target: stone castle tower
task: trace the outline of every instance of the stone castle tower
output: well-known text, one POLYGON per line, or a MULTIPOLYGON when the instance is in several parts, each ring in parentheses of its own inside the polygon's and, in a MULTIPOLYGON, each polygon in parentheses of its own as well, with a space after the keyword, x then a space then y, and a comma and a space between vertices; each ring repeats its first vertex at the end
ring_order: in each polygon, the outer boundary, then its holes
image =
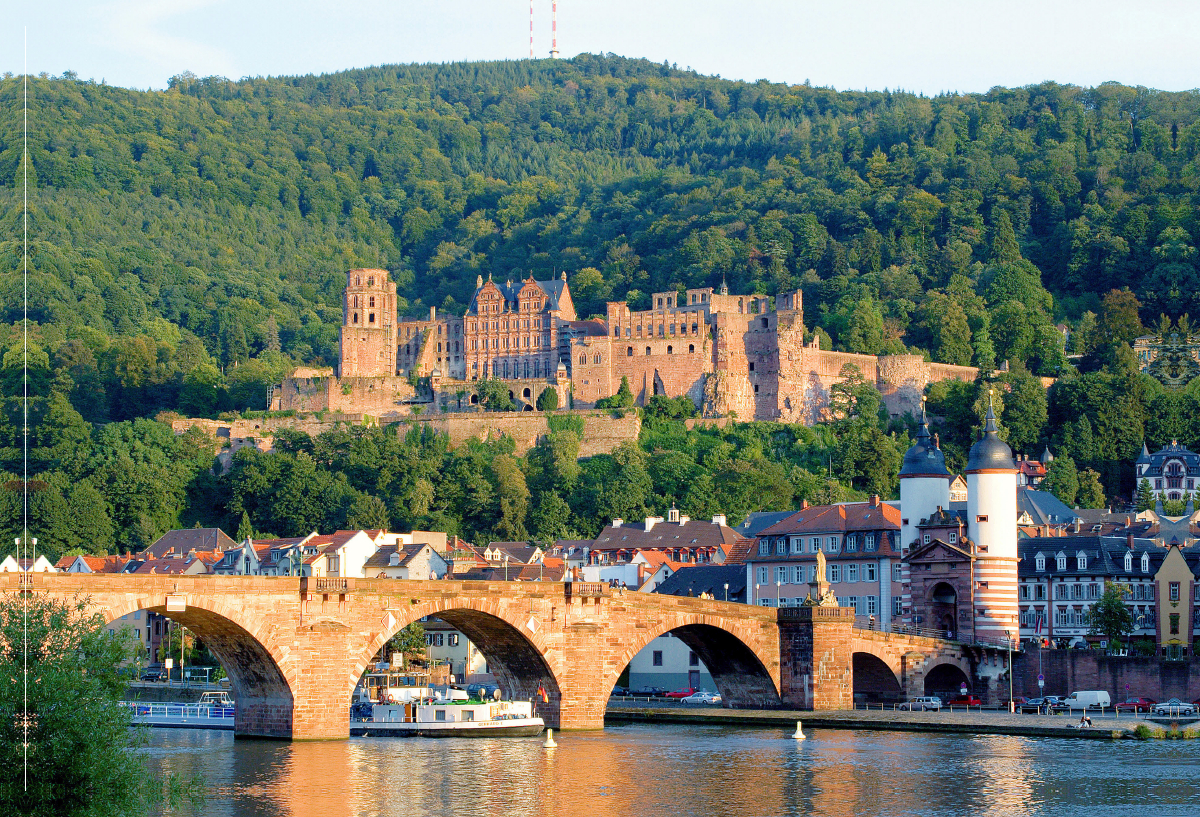
POLYGON ((389 272, 379 269, 355 269, 348 272, 343 305, 343 321, 340 340, 340 363, 339 376, 344 377, 368 377, 391 376, 396 374, 397 335, 396 284, 388 279, 389 272))

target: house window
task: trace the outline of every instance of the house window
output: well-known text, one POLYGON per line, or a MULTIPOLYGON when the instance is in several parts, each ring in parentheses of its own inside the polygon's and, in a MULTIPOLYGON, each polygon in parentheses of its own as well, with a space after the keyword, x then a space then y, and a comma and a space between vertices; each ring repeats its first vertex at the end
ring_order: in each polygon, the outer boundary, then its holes
POLYGON ((846 566, 846 582, 858 582, 858 564, 851 564, 846 566))
POLYGON ((1081 552, 1077 554, 1077 569, 1082 571, 1087 569, 1087 555, 1081 552))
POLYGON ((689 666, 699 666, 699 661, 698 657, 694 651, 689 651, 689 666))
POLYGON ((651 353, 651 347, 647 346, 646 348, 645 346, 645 355, 650 357, 651 353))
POLYGON ((847 597, 845 606, 854 608, 856 614, 860 614, 859 605, 859 600, 857 596, 851 596, 847 597))
POLYGON ((878 600, 877 596, 871 595, 866 597, 866 607, 867 605, 866 614, 869 615, 875 615, 877 612, 878 600))
POLYGON ((776 541, 776 553, 779 555, 786 555, 787 547, 786 537, 779 537, 776 541))
POLYGON ((1180 614, 1174 613, 1169 614, 1170 626, 1170 635, 1179 635, 1179 624, 1180 614))
POLYGON ((795 566, 793 571, 794 575, 793 584, 804 584, 804 566, 800 565, 795 566))
POLYGON ((459 641, 460 635, 457 633, 453 633, 449 635, 449 646, 459 646, 459 641))
POLYGON ((1180 582, 1170 582, 1169 589, 1169 600, 1172 602, 1178 602, 1180 599, 1180 582))
POLYGON ((902 566, 899 564, 894 564, 892 567, 892 581, 898 583, 902 581, 902 566))
POLYGON ((834 536, 830 536, 827 540, 826 552, 831 553, 836 553, 838 550, 838 539, 834 536))
POLYGON ((922 538, 923 544, 931 544, 931 534, 925 533, 922 538))
POLYGON ((802 553, 803 543, 803 537, 791 537, 791 552, 794 554, 798 554, 802 553))
POLYGON ((813 553, 817 553, 820 548, 820 537, 812 537, 810 540, 810 551, 813 553))
POLYGON ((902 596, 892 596, 892 604, 893 616, 899 617, 903 615, 902 596))
POLYGON ((1040 601, 1045 600, 1046 594, 1046 586, 1042 584, 1037 584, 1035 587, 1035 599, 1040 601))
POLYGON ((1148 574, 1150 565, 1149 560, 1149 553, 1143 553, 1141 560, 1141 571, 1148 574))
POLYGON ((1127 572, 1132 572, 1133 569, 1132 564, 1132 553, 1126 552, 1124 559, 1124 570, 1127 572))
POLYGON ((1066 570, 1067 566, 1067 556, 1063 553, 1058 553, 1056 560, 1057 568, 1060 572, 1066 570))
POLYGON ((1099 598, 1100 594, 1100 588, 1099 584, 1095 583, 1088 584, 1088 598, 1094 600, 1099 598))
POLYGON ((652 654, 652 665, 659 667, 663 666, 663 652, 660 650, 655 650, 652 654))
POLYGON ((758 584, 766 584, 768 581, 768 567, 760 567, 758 573, 758 584))
POLYGON ((876 565, 873 563, 868 563, 863 566, 864 578, 865 581, 873 582, 876 581, 876 565))
POLYGON ((840 570, 841 566, 837 564, 832 564, 827 566, 828 570, 828 582, 835 583, 842 581, 840 577, 841 572, 840 570))
POLYGON ((869 533, 865 535, 865 550, 869 551, 873 551, 876 549, 875 542, 875 538, 873 533, 869 533))
POLYGON ((987 515, 977 515, 976 519, 977 523, 987 523, 988 519, 987 515))
POLYGON ((857 551, 857 538, 853 535, 847 535, 845 542, 845 550, 848 552, 853 552, 857 551))
POLYGON ((1035 558, 1035 566, 1037 571, 1042 572, 1046 570, 1045 561, 1045 557, 1042 553, 1038 553, 1035 558))
POLYGON ((780 584, 786 583, 787 579, 787 568, 782 566, 776 568, 775 574, 777 583, 780 584))
POLYGON ((758 550, 758 555, 763 556, 769 555, 770 551, 770 547, 769 540, 765 539, 760 540, 758 550))
POLYGON ((1019 591, 1020 589, 1020 600, 1028 600, 1030 597, 1030 591, 1028 585, 1021 585, 1019 591))
POLYGON ((955 544, 957 541, 957 532, 949 532, 948 537, 948 542, 951 544, 955 544))

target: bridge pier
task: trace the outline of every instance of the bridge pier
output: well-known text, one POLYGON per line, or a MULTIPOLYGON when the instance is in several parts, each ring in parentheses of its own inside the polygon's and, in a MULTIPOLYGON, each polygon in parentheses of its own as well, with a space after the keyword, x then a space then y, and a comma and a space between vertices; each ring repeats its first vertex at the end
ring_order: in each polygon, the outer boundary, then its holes
POLYGON ((785 706, 798 709, 833 710, 853 708, 853 627, 855 616, 853 609, 833 606, 779 607, 778 616, 780 644, 780 696, 785 706))

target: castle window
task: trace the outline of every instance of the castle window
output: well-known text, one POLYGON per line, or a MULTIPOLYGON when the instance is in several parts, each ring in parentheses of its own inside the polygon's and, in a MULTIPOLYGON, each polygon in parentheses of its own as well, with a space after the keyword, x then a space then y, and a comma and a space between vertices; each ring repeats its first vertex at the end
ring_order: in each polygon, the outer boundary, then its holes
POLYGON ((658 308, 662 308, 663 306, 663 301, 662 297, 657 299, 657 304, 658 308))
POLYGON ((374 286, 375 282, 375 280, 373 276, 369 277, 368 278, 368 286, 374 286))
POLYGON ((634 353, 633 348, 632 346, 631 346, 627 348, 627 357, 632 357, 634 353))
POLYGON ((358 313, 354 313, 352 323, 357 324, 359 321, 359 317, 358 313))
POLYGON ((374 296, 370 296, 368 300, 369 300, 368 306, 372 308, 375 307, 375 298, 374 296))
POLYGON ((755 366, 754 362, 749 362, 749 371, 753 372, 755 370, 755 366))
POLYGON ((755 394, 759 393, 759 386, 760 385, 756 384, 754 386, 754 392, 755 394))
POLYGON ((582 354, 579 358, 579 363, 581 366, 586 365, 587 362, 587 358, 586 354, 582 354))
POLYGON ((695 348, 694 344, 689 344, 689 346, 688 350, 689 354, 694 354, 695 352, 695 348))
POLYGON ((651 347, 647 346, 645 350, 646 357, 651 355, 651 347))
POLYGON ((460 350, 458 341, 455 341, 454 346, 454 350, 457 354, 460 350))
POLYGON ((673 347, 669 345, 667 347, 667 354, 669 355, 673 353, 673 347))
POLYGON ((439 342, 437 345, 437 349, 438 353, 441 353, 442 349, 442 344, 439 342))
POLYGON ((622 327, 618 326, 614 328, 614 332, 613 336, 619 338, 621 335, 621 328, 622 327))
POLYGON ((769 319, 765 317, 761 318, 761 324, 763 328, 768 328, 769 324, 769 319))
POLYGON ((373 313, 369 313, 368 320, 369 323, 374 323, 375 321, 375 314, 373 313))
POLYGON ((697 334, 698 332, 698 324, 693 322, 692 327, 692 334, 697 334))
POLYGON ((601 356, 598 354, 596 354, 593 359, 593 363, 598 366, 601 362, 601 356))
POLYGON ((355 285, 357 286, 361 286, 361 278, 360 276, 356 276, 355 281, 355 285))

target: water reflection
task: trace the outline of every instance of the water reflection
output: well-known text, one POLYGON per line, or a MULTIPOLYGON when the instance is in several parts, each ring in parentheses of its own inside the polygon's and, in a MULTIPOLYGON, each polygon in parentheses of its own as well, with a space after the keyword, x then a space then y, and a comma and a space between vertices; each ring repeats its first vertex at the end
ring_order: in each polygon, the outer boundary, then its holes
POLYGON ((1200 752, 1197 742, 1104 742, 812 730, 807 741, 793 742, 786 730, 631 726, 560 736, 557 750, 543 751, 539 739, 452 740, 360 738, 347 741, 297 744, 235 740, 226 733, 155 730, 147 751, 152 765, 184 775, 199 774, 209 783, 209 800, 180 814, 310 817, 354 817, 379 815, 521 817, 560 815, 654 817, 784 815, 922 815, 1056 815, 1191 815, 1200 810, 1200 792, 1190 778, 1200 752))

